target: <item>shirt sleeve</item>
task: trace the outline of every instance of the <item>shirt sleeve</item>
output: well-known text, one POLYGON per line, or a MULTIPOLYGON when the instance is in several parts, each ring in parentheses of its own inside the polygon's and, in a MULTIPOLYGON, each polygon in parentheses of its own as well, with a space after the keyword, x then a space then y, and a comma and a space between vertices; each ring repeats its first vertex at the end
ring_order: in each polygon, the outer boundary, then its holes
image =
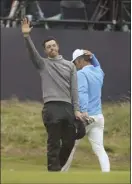
POLYGON ((43 67, 44 63, 44 58, 42 58, 36 49, 32 40, 30 36, 24 37, 25 39, 26 45, 29 52, 30 57, 34 65, 37 69, 41 69, 43 67))
POLYGON ((79 97, 80 111, 83 112, 87 112, 88 106, 88 83, 84 73, 79 71, 77 74, 78 78, 78 89, 79 97))
POLYGON ((77 73, 75 65, 73 63, 73 66, 71 74, 71 95, 72 103, 74 111, 75 113, 75 111, 79 111, 80 110, 79 107, 78 90, 77 79, 77 73))
POLYGON ((91 61, 92 59, 92 65, 95 67, 101 67, 99 62, 97 58, 96 58, 94 54, 93 53, 92 57, 91 61))

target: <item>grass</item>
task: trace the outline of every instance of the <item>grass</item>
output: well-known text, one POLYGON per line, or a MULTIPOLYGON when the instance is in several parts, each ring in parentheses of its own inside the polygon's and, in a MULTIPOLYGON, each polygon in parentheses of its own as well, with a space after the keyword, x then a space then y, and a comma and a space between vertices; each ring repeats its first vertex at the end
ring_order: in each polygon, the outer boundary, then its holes
POLYGON ((48 183, 64 184, 62 183, 68 184, 72 183, 78 184, 95 183, 93 184, 99 183, 103 184, 110 183, 116 184, 118 183, 123 184, 130 183, 130 173, 128 172, 115 172, 107 173, 103 174, 96 171, 92 172, 79 172, 61 173, 49 173, 51 174, 41 171, 42 172, 26 171, 21 172, 19 171, 2 171, 2 178, 3 184, 7 182, 9 182, 9 180, 6 176, 10 177, 10 182, 14 184, 17 183, 30 183, 34 184, 43 183, 48 184, 48 183))
POLYGON ((109 174, 103 175, 99 172, 100 168, 97 160, 91 149, 91 147, 88 142, 87 137, 84 138, 78 148, 69 174, 52 175, 52 177, 49 177, 49 174, 45 173, 46 169, 46 142, 47 136, 43 125, 41 116, 42 104, 36 102, 32 102, 28 101, 24 102, 18 101, 19 100, 15 99, 10 100, 1 102, 1 147, 2 179, 3 183, 8 182, 17 183, 28 182, 35 183, 36 181, 41 183, 44 182, 46 183, 51 182, 62 183, 62 180, 66 182, 71 182, 75 183, 84 182, 106 182, 106 179, 110 183, 124 183, 129 183, 130 157, 130 102, 119 103, 113 104, 115 103, 104 104, 103 109, 105 121, 104 144, 110 158, 112 172, 109 174), (100 178, 98 181, 96 176, 100 178), (80 174, 76 174, 77 171, 80 174), (114 178, 117 176, 117 179, 114 178))

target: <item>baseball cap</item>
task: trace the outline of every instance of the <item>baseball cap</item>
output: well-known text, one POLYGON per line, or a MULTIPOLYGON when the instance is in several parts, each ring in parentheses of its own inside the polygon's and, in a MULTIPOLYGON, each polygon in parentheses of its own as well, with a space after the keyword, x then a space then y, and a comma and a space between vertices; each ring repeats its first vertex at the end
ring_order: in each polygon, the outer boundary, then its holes
POLYGON ((73 52, 72 57, 72 62, 73 62, 79 57, 83 55, 84 55, 84 53, 83 49, 77 49, 73 52))

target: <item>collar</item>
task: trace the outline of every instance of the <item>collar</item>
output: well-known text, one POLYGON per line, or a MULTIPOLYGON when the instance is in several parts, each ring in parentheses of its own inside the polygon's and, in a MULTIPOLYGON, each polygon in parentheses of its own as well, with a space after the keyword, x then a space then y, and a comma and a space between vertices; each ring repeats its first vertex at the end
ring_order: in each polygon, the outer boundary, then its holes
POLYGON ((63 59, 62 55, 59 55, 54 58, 47 57, 49 58, 47 59, 54 60, 59 60, 63 59))
POLYGON ((83 69, 89 67, 93 67, 93 65, 87 65, 82 68, 83 69))

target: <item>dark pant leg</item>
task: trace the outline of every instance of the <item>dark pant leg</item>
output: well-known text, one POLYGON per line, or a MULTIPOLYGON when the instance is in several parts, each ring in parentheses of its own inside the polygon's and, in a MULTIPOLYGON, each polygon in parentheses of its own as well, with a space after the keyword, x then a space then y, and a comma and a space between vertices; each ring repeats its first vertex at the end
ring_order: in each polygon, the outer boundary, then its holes
POLYGON ((63 122, 62 127, 62 144, 60 152, 60 162, 61 168, 65 165, 67 161, 74 146, 75 142, 75 137, 76 133, 75 126, 70 124, 68 121, 67 122, 63 122))
POLYGON ((59 158, 60 149, 61 131, 61 124, 58 120, 57 114, 58 110, 56 104, 54 103, 47 103, 49 104, 45 104, 45 105, 42 112, 43 121, 47 131, 48 136, 47 143, 47 165, 48 171, 59 171, 61 170, 59 158))
POLYGON ((68 159, 68 158, 75 143, 75 131, 76 131, 74 123, 74 115, 72 107, 72 105, 68 103, 62 102, 48 102, 50 103, 46 104, 43 110, 43 120, 47 130, 48 136, 47 146, 48 154, 47 153, 48 159, 48 170, 51 171, 59 171, 65 164, 68 159), (60 140, 61 142, 61 147, 60 144, 60 140))
POLYGON ((47 157, 48 167, 48 171, 59 171, 61 170, 59 157, 60 149, 60 145, 61 125, 60 123, 56 124, 50 124, 46 125, 46 129, 48 134, 47 145, 47 157))
POLYGON ((64 104, 64 109, 65 114, 64 119, 62 123, 61 132, 61 136, 62 144, 60 152, 60 163, 61 167, 63 167, 67 161, 73 148, 75 143, 76 131, 75 123, 73 122, 75 122, 75 118, 72 105, 67 103, 68 104, 64 104))

